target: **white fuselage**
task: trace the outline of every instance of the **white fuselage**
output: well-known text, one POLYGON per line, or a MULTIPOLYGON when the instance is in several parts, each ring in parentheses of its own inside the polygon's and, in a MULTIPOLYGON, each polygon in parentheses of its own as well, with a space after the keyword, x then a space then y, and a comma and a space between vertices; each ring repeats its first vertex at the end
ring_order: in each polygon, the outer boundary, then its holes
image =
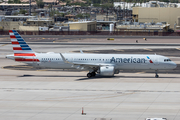
MULTIPOLYGON (((169 60, 168 58, 160 55, 149 55, 129 54, 78 54, 74 53, 70 54, 64 53, 66 54, 62 54, 66 59, 68 61, 72 63, 83 64, 97 65, 101 65, 114 66, 115 69, 122 70, 164 70, 177 68, 175 63, 171 61, 166 61, 169 60)), ((67 63, 64 62, 60 54, 58 53, 36 53, 36 57, 34 57, 40 61, 27 62, 29 63, 27 64, 32 64, 41 68, 45 68, 64 69, 77 69, 77 67, 82 67, 78 65, 74 65, 67 63)))

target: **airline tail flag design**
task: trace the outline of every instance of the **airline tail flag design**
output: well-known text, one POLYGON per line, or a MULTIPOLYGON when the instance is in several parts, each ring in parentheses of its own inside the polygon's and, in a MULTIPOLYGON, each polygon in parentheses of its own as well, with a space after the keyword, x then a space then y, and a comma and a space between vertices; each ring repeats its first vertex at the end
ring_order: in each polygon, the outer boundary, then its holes
POLYGON ((34 59, 35 55, 36 57, 35 53, 28 45, 24 40, 19 34, 16 30, 9 30, 9 34, 11 39, 12 47, 13 45, 14 56, 16 56, 16 59, 14 60, 19 61, 39 61, 38 59, 34 59), (29 57, 28 59, 22 58, 24 57, 29 57))

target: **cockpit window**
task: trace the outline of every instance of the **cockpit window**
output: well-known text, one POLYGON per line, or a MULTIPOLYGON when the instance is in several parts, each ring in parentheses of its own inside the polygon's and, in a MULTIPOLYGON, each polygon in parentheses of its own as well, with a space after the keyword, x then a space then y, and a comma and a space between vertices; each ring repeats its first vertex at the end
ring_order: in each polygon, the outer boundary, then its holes
POLYGON ((172 61, 170 59, 164 59, 164 62, 172 61))

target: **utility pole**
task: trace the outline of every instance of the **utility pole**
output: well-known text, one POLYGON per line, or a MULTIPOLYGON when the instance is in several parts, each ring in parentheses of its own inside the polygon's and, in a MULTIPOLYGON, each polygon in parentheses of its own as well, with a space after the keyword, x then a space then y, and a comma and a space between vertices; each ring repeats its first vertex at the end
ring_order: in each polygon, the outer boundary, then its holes
POLYGON ((31 16, 31 0, 29 0, 29 16, 31 16))

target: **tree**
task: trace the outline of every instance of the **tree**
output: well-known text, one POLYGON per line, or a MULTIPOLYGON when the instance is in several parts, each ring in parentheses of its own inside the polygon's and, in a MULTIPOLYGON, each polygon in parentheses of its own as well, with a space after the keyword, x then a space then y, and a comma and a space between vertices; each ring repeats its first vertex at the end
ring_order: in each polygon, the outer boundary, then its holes
POLYGON ((20 13, 16 12, 12 15, 18 15, 20 13))
POLYGON ((92 0, 93 4, 100 4, 101 2, 101 0, 92 0))
POLYGON ((70 1, 68 0, 66 1, 66 5, 70 5, 70 1))
POLYGON ((23 9, 20 9, 19 14, 23 14, 27 13, 27 11, 23 9))
POLYGON ((115 6, 111 3, 106 3, 102 5, 102 8, 105 9, 113 8, 115 6))
POLYGON ((9 5, 11 3, 21 3, 21 1, 19 0, 8 0, 9 5))
POLYGON ((86 18, 86 19, 90 17, 90 14, 88 13, 84 13, 86 14, 77 14, 76 17, 82 19, 86 18))
POLYGON ((94 7, 101 7, 101 5, 97 3, 93 4, 94 7))
POLYGON ((54 12, 54 10, 50 12, 50 16, 63 17, 64 17, 64 13, 59 13, 59 11, 55 10, 54 12))
POLYGON ((13 3, 13 1, 12 0, 8 0, 8 4, 13 3))
POLYGON ((40 8, 44 8, 44 4, 43 0, 36 0, 37 6, 40 8))
POLYGON ((21 1, 19 0, 14 0, 14 3, 21 3, 21 1))
POLYGON ((77 14, 76 17, 82 19, 84 17, 83 14, 77 14))
POLYGON ((90 14, 89 13, 85 13, 84 16, 86 19, 89 18, 90 18, 90 14))
POLYGON ((87 0, 87 5, 90 6, 91 4, 91 0, 87 0))

